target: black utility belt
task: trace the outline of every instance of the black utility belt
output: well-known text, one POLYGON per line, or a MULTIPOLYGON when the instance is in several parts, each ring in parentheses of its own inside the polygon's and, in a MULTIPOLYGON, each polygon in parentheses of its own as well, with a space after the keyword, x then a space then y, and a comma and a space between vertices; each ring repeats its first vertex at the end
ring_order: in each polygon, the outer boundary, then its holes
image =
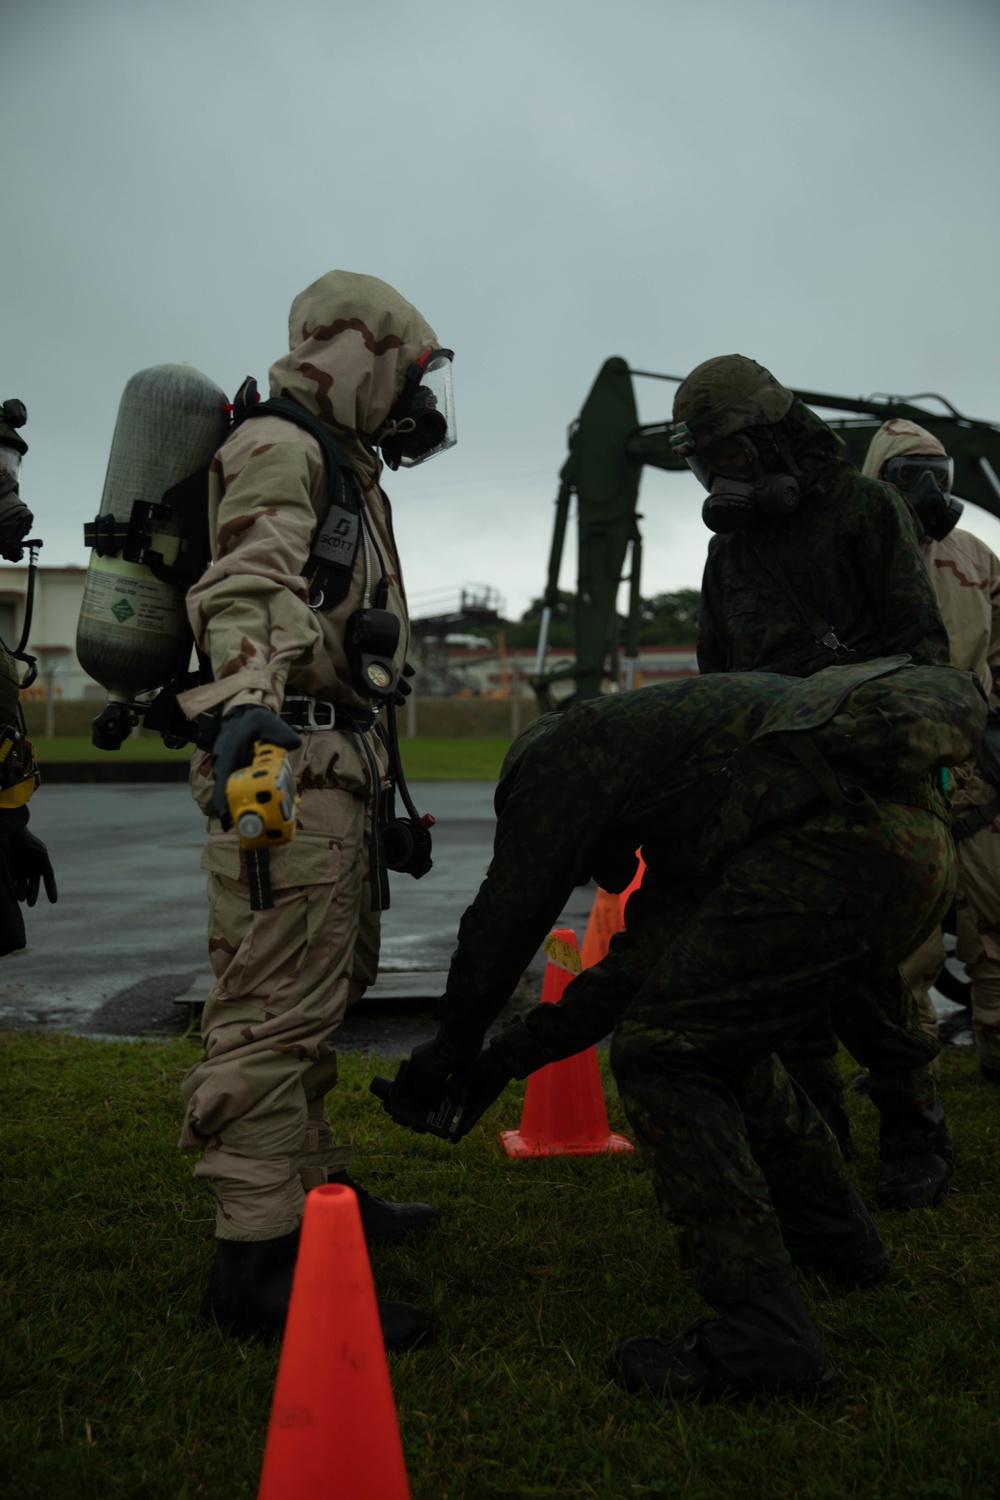
POLYGON ((377 722, 377 713, 362 714, 307 694, 286 693, 279 716, 293 728, 300 732, 311 732, 335 729, 365 733, 377 722))
POLYGON ((932 813, 943 820, 947 820, 947 805, 940 790, 929 774, 918 778, 903 778, 878 784, 867 782, 861 783, 876 802, 910 806, 932 813))

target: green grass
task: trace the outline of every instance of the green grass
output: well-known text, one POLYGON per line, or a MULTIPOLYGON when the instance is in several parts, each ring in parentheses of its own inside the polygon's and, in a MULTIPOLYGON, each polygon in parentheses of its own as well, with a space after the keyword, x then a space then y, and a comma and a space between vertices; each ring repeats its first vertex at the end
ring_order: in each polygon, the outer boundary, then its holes
POLYGON ((168 750, 159 736, 142 736, 127 739, 118 751, 106 751, 94 747, 89 736, 68 736, 34 737, 32 741, 43 777, 46 763, 101 761, 111 763, 115 761, 182 760, 190 757, 191 747, 180 750, 168 750))
POLYGON ((473 780, 494 781, 498 778, 502 762, 510 743, 509 739, 471 738, 467 739, 435 738, 416 738, 400 741, 403 766, 408 780, 473 780))
MULTIPOLYGON (((505 738, 418 738, 400 741, 406 777, 411 780, 472 780, 495 781, 510 742, 505 738)), ((191 755, 191 747, 178 751, 167 750, 159 736, 144 736, 126 740, 119 751, 110 752, 96 749, 88 737, 74 736, 40 737, 33 741, 43 777, 46 763, 128 760, 183 760, 191 755)))
MULTIPOLYGON (((358 1148, 357 1176, 373 1188, 438 1204, 442 1225, 414 1246, 374 1253, 379 1293, 418 1302, 434 1319, 435 1345, 390 1362, 413 1500, 471 1500, 523 1496, 612 1500, 681 1495, 690 1500, 854 1500, 983 1500, 1000 1492, 1000 1359, 996 1341, 999 1258, 996 1211, 1000 1153, 997 1096, 963 1057, 945 1056, 945 1091, 961 1157, 954 1193, 938 1210, 879 1219, 894 1256, 892 1278, 874 1292, 839 1292, 811 1279, 808 1303, 842 1379, 834 1404, 816 1411, 783 1404, 694 1410, 629 1396, 606 1380, 603 1361, 620 1337, 637 1331, 673 1333, 704 1311, 680 1272, 640 1166, 633 1157, 507 1162, 495 1140, 498 1124, 516 1124, 522 1089, 515 1086, 458 1150, 386 1123, 366 1089, 369 1078, 392 1062, 347 1053, 333 1114, 358 1148)), ((0 1037, 5 1203, 3 1213, 0 1491, 21 1500, 58 1496, 99 1500, 253 1500, 276 1370, 276 1352, 198 1328, 194 1318, 212 1252, 212 1208, 174 1146, 179 1122, 178 1079, 197 1053, 193 1042, 104 1043, 59 1036, 20 1034, 0 1037)), ((875 1175, 873 1110, 852 1098, 855 1132, 865 1153, 854 1174, 867 1194, 875 1175)), ((625 1124, 609 1086, 611 1125, 625 1124)))

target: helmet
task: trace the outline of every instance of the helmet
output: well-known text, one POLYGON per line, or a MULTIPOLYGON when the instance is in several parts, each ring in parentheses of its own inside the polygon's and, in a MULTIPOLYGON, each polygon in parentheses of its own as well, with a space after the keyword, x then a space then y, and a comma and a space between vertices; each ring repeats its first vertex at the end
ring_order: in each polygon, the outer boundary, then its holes
POLYGON ((673 446, 686 457, 682 442, 686 439, 687 452, 697 451, 714 442, 751 426, 776 424, 786 416, 794 400, 793 393, 781 386, 766 368, 746 356, 735 354, 706 360, 687 376, 676 392, 673 408, 675 431, 673 446))

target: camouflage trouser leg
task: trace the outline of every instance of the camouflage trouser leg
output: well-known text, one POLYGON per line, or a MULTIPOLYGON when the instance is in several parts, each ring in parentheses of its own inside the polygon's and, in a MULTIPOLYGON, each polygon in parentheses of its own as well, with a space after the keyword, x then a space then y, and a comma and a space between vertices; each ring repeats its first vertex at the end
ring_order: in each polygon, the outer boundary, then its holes
POLYGON ((616 1031, 612 1046, 612 1062, 623 1106, 640 1145, 663 1216, 678 1228, 681 1265, 695 1272, 700 1292, 713 1304, 742 1300, 794 1284, 796 1276, 772 1205, 819 1205, 850 1185, 839 1149, 808 1097, 790 1083, 777 1057, 764 1058, 738 1076, 717 1073, 707 1061, 687 1053, 667 1059, 659 1044, 665 1032, 625 1020, 616 1031))
POLYGON ((818 1108, 823 1109, 845 1102, 845 1092, 837 1060, 838 1040, 829 1014, 817 1019, 780 1050, 780 1058, 789 1075, 809 1096, 818 1108))
MULTIPOLYGON (((936 928, 924 943, 899 966, 902 979, 910 989, 919 1025, 935 1044, 940 1045, 939 1034, 939 1020, 929 993, 947 959, 941 928, 936 928)), ((929 1069, 935 1080, 940 1078, 940 1054, 929 1065, 929 1069)), ((919 1085, 914 1092, 920 1093, 919 1085)))
POLYGON ((368 852, 371 847, 371 820, 366 816, 364 828, 364 857, 362 865, 362 881, 359 908, 359 919, 350 976, 347 1001, 348 1008, 358 1003, 377 979, 380 948, 380 912, 372 911, 368 852))
POLYGON ((210 953, 217 981, 206 1003, 203 1021, 204 1054, 181 1085, 186 1107, 181 1149, 204 1152, 194 1176, 210 1181, 217 1197, 217 1236, 237 1240, 271 1239, 294 1230, 300 1222, 306 1191, 351 1162, 351 1148, 334 1144, 324 1098, 337 1079, 336 1055, 330 1038, 345 1014, 354 968, 364 865, 365 798, 363 781, 358 791, 323 786, 321 771, 331 760, 330 744, 344 736, 313 734, 305 746, 304 790, 299 831, 292 843, 270 853, 275 906, 254 913, 235 837, 214 832, 202 864, 209 869, 210 953))
POLYGON ((956 906, 958 921, 958 939, 956 955, 965 965, 972 984, 972 1013, 977 1055, 980 1065, 1000 1069, 1000 819, 996 819, 986 829, 958 844, 959 884, 956 906))
MULTIPOLYGON (((921 1026, 933 1040, 937 1041, 939 1034, 939 1020, 930 998, 930 993, 947 959, 941 929, 935 929, 924 943, 900 965, 900 971, 913 996, 921 1026)), ((935 1073, 937 1070, 937 1059, 935 1059, 935 1073)))
MULTIPOLYGON (((846 1100, 837 1058, 838 1036, 852 1056, 871 1073, 871 1100, 880 1110, 911 1111, 932 1105, 937 1095, 936 1016, 933 1029, 928 1023, 918 997, 903 978, 886 973, 874 975, 851 996, 849 1004, 835 1003, 830 1013, 818 1019, 779 1052, 788 1073, 806 1091, 820 1109, 846 1100), (922 1045, 920 1033, 925 1032, 933 1046, 922 1045)), ((938 928, 910 959, 917 960, 935 940, 940 948, 940 933, 938 928)), ((927 998, 926 1005, 934 1017, 933 1008, 927 998)))
POLYGON ((838 995, 859 984, 865 971, 887 972, 927 934, 950 900, 953 874, 948 832, 932 815, 908 808, 890 808, 870 825, 846 825, 832 812, 790 832, 760 841, 731 862, 718 889, 705 900, 642 989, 615 1033, 611 1058, 625 1106, 653 1170, 654 1184, 663 1215, 681 1230, 684 1253, 706 1298, 715 1303, 742 1299, 790 1284, 794 1277, 771 1203, 822 1203, 847 1181, 834 1141, 770 1055, 810 1023, 822 1018, 838 995))
POLYGON ((898 966, 867 975, 849 995, 837 996, 832 1005, 833 1019, 838 1035, 851 1055, 871 1073, 870 1099, 881 1113, 909 1112, 931 1106, 937 1097, 937 1073, 935 1062, 941 1043, 923 1026, 916 1001, 898 966))

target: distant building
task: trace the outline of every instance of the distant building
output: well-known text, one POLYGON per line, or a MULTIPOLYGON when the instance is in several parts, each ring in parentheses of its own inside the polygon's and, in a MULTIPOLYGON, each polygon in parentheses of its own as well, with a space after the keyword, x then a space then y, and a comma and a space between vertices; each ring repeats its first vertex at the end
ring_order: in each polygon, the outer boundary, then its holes
MULTIPOLYGON (((535 671, 536 649, 529 647, 500 651, 486 640, 454 629, 436 643, 413 642, 411 656, 418 668, 414 683, 418 695, 449 696, 461 693, 482 694, 531 693, 530 680, 535 671)), ((106 690, 82 671, 75 653, 77 625, 86 574, 84 566, 50 567, 37 568, 31 637, 26 650, 41 657, 44 651, 51 665, 56 700, 104 700, 106 690)), ((640 646, 637 686, 698 674, 695 645, 640 646)), ((17 646, 23 629, 29 568, 25 564, 0 564, 0 636, 8 646, 17 646)), ((546 670, 572 665, 576 656, 571 648, 550 647, 546 654, 546 670)), ((30 694, 41 698, 43 689, 41 676, 30 694)), ((563 690, 557 684, 556 697, 571 690, 568 682, 563 690)))
MULTIPOLYGON (((104 699, 105 690, 84 673, 76 657, 75 643, 86 570, 83 566, 50 567, 39 566, 36 573, 31 635, 25 650, 39 657, 40 668, 44 654, 53 675, 54 695, 59 700, 104 699)), ((17 565, 0 564, 0 636, 8 647, 17 647, 24 625, 29 569, 25 562, 17 565)), ((43 691, 41 676, 30 693, 41 698, 43 691)))
MULTIPOLYGON (((537 655, 535 648, 517 648, 502 652, 483 641, 479 646, 449 645, 447 651, 447 668, 448 692, 499 693, 515 692, 530 693, 530 679, 534 675, 537 655)), ((648 686, 656 682, 698 674, 696 647, 692 645, 640 646, 636 686, 648 686)), ((549 647, 546 653, 545 664, 547 672, 573 665, 576 656, 572 648, 549 647)), ((419 665, 415 681, 417 693, 433 693, 437 690, 428 682, 422 682, 419 665)), ((572 690, 568 682, 564 688, 555 684, 556 697, 572 690)), ((624 687, 624 662, 618 687, 624 687)))

